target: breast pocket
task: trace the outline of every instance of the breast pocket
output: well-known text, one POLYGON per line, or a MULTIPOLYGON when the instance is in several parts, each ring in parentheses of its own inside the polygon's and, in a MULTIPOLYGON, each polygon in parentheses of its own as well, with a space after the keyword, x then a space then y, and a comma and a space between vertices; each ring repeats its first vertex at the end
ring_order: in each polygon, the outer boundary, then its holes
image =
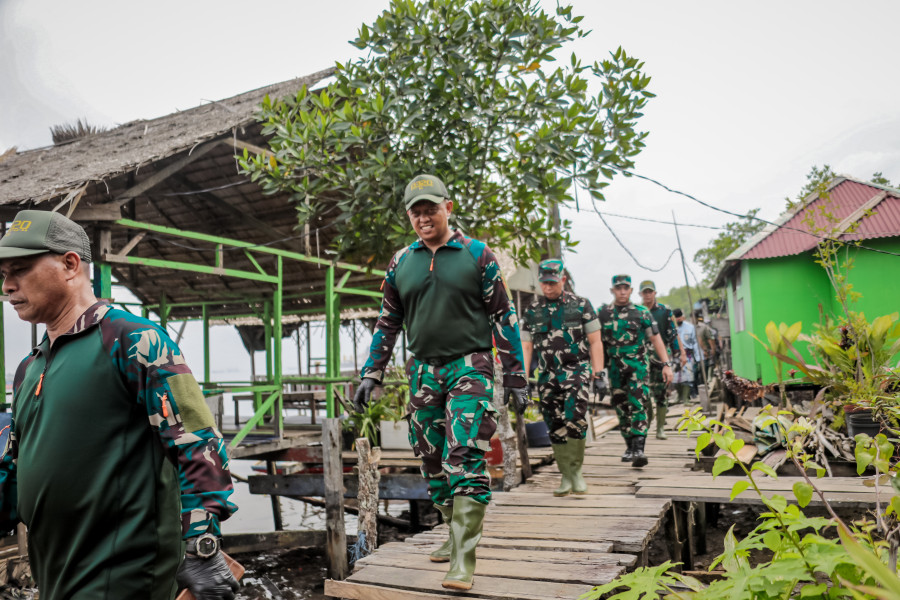
POLYGON ((580 344, 584 337, 582 321, 580 316, 575 316, 570 318, 566 318, 563 323, 563 328, 568 336, 570 341, 575 344, 580 344))

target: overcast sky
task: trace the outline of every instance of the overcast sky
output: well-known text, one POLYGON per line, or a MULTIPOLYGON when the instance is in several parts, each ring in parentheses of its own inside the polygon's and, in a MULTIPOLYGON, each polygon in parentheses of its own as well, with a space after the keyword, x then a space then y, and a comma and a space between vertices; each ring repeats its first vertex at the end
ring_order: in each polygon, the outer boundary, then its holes
MULTIPOLYGON (((575 12, 586 15, 582 25, 593 33, 573 48, 583 60, 602 59, 619 45, 644 62, 655 94, 639 127, 650 132, 644 152, 637 159, 636 171, 707 202, 740 213, 759 206, 765 218, 774 218, 783 210, 785 196, 796 196, 811 165, 830 164, 836 171, 867 180, 877 170, 897 185, 900 180, 900 84, 896 27, 900 20, 900 2, 885 0, 854 2, 831 0, 733 2, 709 1, 683 2, 669 1, 618 2, 574 0, 575 12)), ((140 118, 151 118, 322 69, 356 55, 349 43, 362 22, 371 22, 389 3, 377 0, 316 2, 160 1, 145 5, 104 0, 0 0, 0 151, 14 145, 24 149, 50 144, 49 126, 85 117, 93 124, 112 126, 140 118)), ((607 300, 610 275, 629 272, 635 280, 654 277, 661 291, 683 283, 682 269, 675 259, 659 274, 637 267, 594 214, 568 212, 579 247, 566 257, 579 291, 597 304, 607 300)), ((643 181, 617 179, 609 188, 603 211, 668 220, 674 211, 680 223, 718 226, 732 219, 643 181)), ((640 263, 659 268, 676 246, 673 227, 609 217, 608 221, 640 263)), ((682 240, 689 258, 715 234, 715 230, 683 227, 682 240)))

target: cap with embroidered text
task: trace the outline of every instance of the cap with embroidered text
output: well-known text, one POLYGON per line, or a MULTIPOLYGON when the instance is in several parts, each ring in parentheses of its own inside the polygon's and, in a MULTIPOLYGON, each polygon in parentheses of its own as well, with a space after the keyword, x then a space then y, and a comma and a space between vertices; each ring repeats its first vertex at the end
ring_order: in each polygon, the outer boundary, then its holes
POLYGON ((428 200, 436 204, 440 203, 450 198, 446 187, 442 181, 436 176, 427 174, 421 174, 412 179, 406 187, 404 195, 405 210, 408 210, 416 203, 423 200, 428 200))
POLYGON ((90 241, 84 229, 75 222, 56 212, 36 210, 23 210, 16 215, 6 234, 0 240, 0 259, 23 257, 52 252, 59 254, 74 252, 85 262, 91 262, 90 241))

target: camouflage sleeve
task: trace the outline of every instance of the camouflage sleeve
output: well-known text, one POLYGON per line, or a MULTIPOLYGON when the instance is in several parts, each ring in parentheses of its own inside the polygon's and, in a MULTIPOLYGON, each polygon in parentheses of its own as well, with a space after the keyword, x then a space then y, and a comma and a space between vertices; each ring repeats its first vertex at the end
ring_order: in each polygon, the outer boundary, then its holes
POLYGON ((521 339, 516 312, 495 256, 486 245, 479 259, 479 263, 482 273, 482 294, 487 313, 493 328, 494 343, 503 367, 503 385, 507 387, 522 387, 526 385, 521 339))
POLYGON ((588 335, 601 329, 601 325, 597 314, 594 309, 590 300, 583 298, 583 308, 582 317, 583 327, 585 335, 588 335))
POLYGON ((644 330, 647 339, 659 333, 659 329, 649 310, 643 309, 641 312, 641 329, 644 330))
POLYGON ((531 327, 532 327, 531 323, 533 319, 533 312, 529 307, 523 310, 521 323, 520 336, 520 340, 523 342, 533 342, 531 327))
POLYGON ((670 310, 667 310, 668 323, 667 325, 668 335, 673 356, 679 355, 681 351, 681 346, 677 329, 674 318, 670 310))
POLYGON ((210 531, 220 536, 219 523, 238 509, 229 499, 233 490, 225 441, 218 430, 198 384, 187 365, 179 348, 161 328, 124 312, 117 316, 109 315, 113 327, 103 328, 104 341, 111 344, 113 357, 129 389, 146 409, 150 424, 160 441, 168 457, 177 468, 181 493, 183 537, 188 538, 210 531))
POLYGON ((368 377, 381 382, 384 376, 384 371, 390 360, 397 337, 402 328, 405 313, 401 301, 399 292, 396 286, 396 269, 399 257, 402 253, 397 253, 389 264, 383 284, 383 298, 380 313, 373 332, 373 336, 368 357, 360 373, 362 378, 368 377))
POLYGON ((12 422, 4 428, 8 428, 9 433, 0 463, 0 532, 5 533, 11 531, 20 520, 17 511, 17 479, 15 458, 17 457, 15 439, 13 432, 14 423, 12 422))

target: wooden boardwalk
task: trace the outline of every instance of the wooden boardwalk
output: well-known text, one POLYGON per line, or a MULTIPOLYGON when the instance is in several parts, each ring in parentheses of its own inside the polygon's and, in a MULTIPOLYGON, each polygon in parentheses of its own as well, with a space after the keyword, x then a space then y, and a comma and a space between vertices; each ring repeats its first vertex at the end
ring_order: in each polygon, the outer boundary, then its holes
MULTIPOLYGON (((426 600, 463 598, 534 600, 576 598, 598 584, 606 583, 623 572, 645 562, 648 544, 663 522, 672 500, 664 498, 636 498, 637 482, 688 470, 693 461, 692 440, 672 433, 665 442, 648 437, 647 454, 651 464, 639 470, 619 460, 625 444, 618 431, 609 431, 587 446, 583 472, 589 487, 587 495, 556 498, 551 494, 560 479, 555 464, 539 468, 528 482, 507 493, 495 493, 486 516, 473 589, 466 593, 450 592, 440 586, 449 565, 430 562, 427 555, 445 540, 448 530, 445 525, 398 542, 385 544, 369 556, 357 562, 353 574, 344 581, 326 580, 325 593, 330 597, 366 600, 426 600)), ((669 421, 670 427, 678 420, 674 415, 669 421)))

